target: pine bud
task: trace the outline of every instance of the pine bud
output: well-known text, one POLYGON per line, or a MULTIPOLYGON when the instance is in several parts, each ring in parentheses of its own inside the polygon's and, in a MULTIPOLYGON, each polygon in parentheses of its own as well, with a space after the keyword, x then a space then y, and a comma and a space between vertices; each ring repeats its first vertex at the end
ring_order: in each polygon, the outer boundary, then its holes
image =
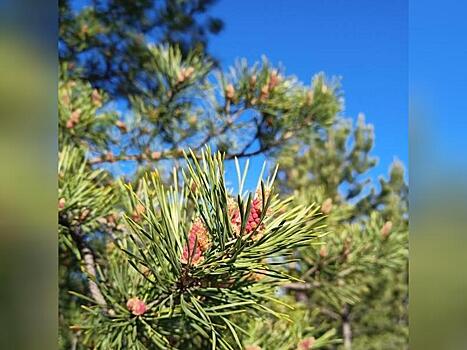
POLYGON ((161 152, 155 151, 154 150, 151 154, 151 158, 154 160, 159 160, 161 157, 161 152))
POLYGON ((109 162, 113 162, 115 161, 115 157, 112 152, 106 152, 105 156, 105 160, 109 162))
POLYGON ((191 127, 192 127, 196 126, 198 120, 196 115, 190 115, 188 118, 188 122, 191 127))
POLYGON ((319 254, 321 258, 324 258, 328 256, 328 251, 326 246, 324 244, 320 249, 319 254))
POLYGON ((313 337, 308 337, 310 338, 306 338, 300 341, 297 346, 297 350, 310 350, 312 349, 314 344, 315 344, 315 338, 313 337))
MULTIPOLYGON (((250 236, 251 239, 256 240, 260 239, 263 235, 264 231, 264 224, 261 219, 263 215, 268 213, 262 213, 262 202, 266 198, 259 198, 258 193, 253 200, 251 204, 249 215, 247 217, 247 221, 245 226, 243 235, 248 235, 254 232, 253 236, 250 236)), ((241 225, 241 220, 240 213, 237 202, 235 200, 231 199, 228 204, 229 208, 228 209, 230 215, 233 228, 236 235, 240 235, 241 225)))
POLYGON ((144 206, 140 203, 138 203, 135 208, 135 209, 132 214, 132 218, 134 221, 138 221, 141 219, 141 215, 145 212, 145 210, 144 206))
POLYGON ((249 280, 254 282, 258 282, 264 279, 265 275, 264 273, 256 272, 250 272, 247 278, 249 280))
POLYGON ((262 350, 262 348, 256 345, 247 345, 245 348, 245 350, 262 350))
POLYGON ((80 221, 84 221, 88 216, 90 213, 90 209, 86 208, 81 212, 80 219, 80 221))
POLYGON ((381 237, 384 239, 386 239, 389 235, 392 229, 393 225, 391 221, 387 221, 383 226, 381 229, 380 234, 381 232, 381 237))
POLYGON ((81 113, 81 109, 76 109, 76 110, 72 112, 66 124, 66 126, 69 130, 70 129, 74 128, 75 125, 79 123, 81 113))
POLYGON ((322 204, 321 208, 321 212, 325 215, 329 215, 331 212, 333 208, 333 203, 331 198, 327 198, 322 204))
POLYGON ((64 208, 66 203, 65 198, 60 198, 58 202, 58 207, 59 209, 63 209, 64 208))
POLYGON ((273 90, 279 83, 281 79, 276 70, 274 70, 270 73, 269 80, 269 90, 273 90))
POLYGON ((100 217, 96 219, 97 222, 102 225, 107 225, 107 219, 104 217, 100 217))
POLYGON ((225 97, 226 95, 227 99, 232 100, 234 98, 235 94, 235 90, 233 85, 232 84, 228 84, 225 89, 225 97))
POLYGON ((89 30, 89 26, 87 24, 83 24, 81 27, 80 33, 83 35, 87 34, 89 30))
POLYGON ((99 92, 98 90, 94 89, 92 92, 91 99, 94 106, 99 107, 102 105, 102 97, 99 92))
POLYGON ((179 260, 184 264, 192 263, 190 264, 195 265, 201 263, 204 259, 204 252, 209 248, 211 244, 207 230, 200 218, 196 218, 193 224, 188 235, 188 241, 183 249, 182 254, 179 260))
POLYGON ((189 66, 190 67, 186 68, 185 73, 185 79, 189 79, 191 77, 195 70, 193 67, 189 66))
POLYGON ((262 101, 266 100, 269 96, 269 89, 268 85, 264 85, 261 89, 260 100, 262 101))
POLYGON ((249 80, 250 87, 253 88, 255 86, 257 79, 256 75, 252 75, 249 80))
POLYGON ((112 227, 115 226, 116 222, 116 218, 114 214, 111 214, 106 217, 107 226, 108 225, 112 227))
POLYGON ((185 79, 184 68, 183 68, 178 72, 177 77, 177 83, 182 83, 185 79))
POLYGON ((81 108, 80 110, 79 108, 72 112, 72 113, 70 117, 70 118, 74 123, 78 123, 79 122, 81 113, 81 108))
POLYGON ((177 75, 177 83, 183 83, 183 82, 191 77, 195 70, 192 66, 185 68, 181 68, 181 69, 177 75))
POLYGON ((147 310, 148 309, 146 305, 143 301, 136 297, 133 297, 128 300, 126 305, 129 311, 131 311, 133 315, 139 316, 144 314, 147 310))
POLYGON ((119 120, 118 119, 115 123, 115 125, 119 128, 122 133, 126 133, 127 131, 127 127, 125 123, 119 120))
POLYGON ((141 270, 141 272, 142 272, 144 276, 148 277, 151 273, 151 271, 147 266, 143 266, 141 270))
POLYGON ((137 213, 139 214, 143 214, 145 211, 145 207, 140 203, 138 203, 135 208, 136 212, 137 213))

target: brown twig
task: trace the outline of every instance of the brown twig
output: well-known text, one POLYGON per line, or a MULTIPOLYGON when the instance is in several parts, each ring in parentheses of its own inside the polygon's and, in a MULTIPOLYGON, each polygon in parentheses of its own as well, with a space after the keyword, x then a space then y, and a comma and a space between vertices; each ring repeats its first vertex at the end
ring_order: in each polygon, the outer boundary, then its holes
POLYGON ((89 291, 94 301, 105 309, 107 309, 107 304, 103 295, 99 287, 95 281, 97 275, 96 272, 96 267, 95 256, 92 250, 86 243, 83 239, 82 233, 80 225, 71 225, 66 217, 60 217, 60 224, 69 228, 70 233, 80 253, 83 260, 84 271, 85 270, 89 277, 88 282, 89 291))
POLYGON ((352 330, 351 331, 350 318, 350 310, 348 305, 346 304, 343 311, 342 318, 342 332, 344 340, 344 348, 347 350, 351 350, 352 330))

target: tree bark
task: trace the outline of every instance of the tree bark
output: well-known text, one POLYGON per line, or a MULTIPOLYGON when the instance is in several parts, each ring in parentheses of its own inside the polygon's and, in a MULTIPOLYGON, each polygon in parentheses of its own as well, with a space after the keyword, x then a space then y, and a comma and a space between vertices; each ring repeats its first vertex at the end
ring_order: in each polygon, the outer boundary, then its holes
MULTIPOLYGON (((82 244, 80 248, 81 253, 83 258, 85 270, 89 276, 95 279, 96 277, 95 260, 94 255, 91 249, 84 244, 82 244)), ((92 279, 88 279, 89 287, 90 292, 93 299, 101 306, 106 307, 107 304, 98 286, 92 279)))
POLYGON ((349 314, 350 314, 349 306, 345 304, 344 309, 342 316, 342 330, 344 342, 344 348, 347 350, 351 350, 352 344, 351 345, 352 339, 352 333, 349 314))
POLYGON ((83 262, 84 269, 90 278, 88 278, 88 283, 89 291, 91 296, 97 304, 107 309, 107 304, 104 297, 97 284, 93 279, 96 279, 96 268, 95 257, 93 252, 83 239, 80 225, 72 227, 66 218, 59 218, 61 224, 69 228, 72 237, 77 247, 80 252, 83 262))

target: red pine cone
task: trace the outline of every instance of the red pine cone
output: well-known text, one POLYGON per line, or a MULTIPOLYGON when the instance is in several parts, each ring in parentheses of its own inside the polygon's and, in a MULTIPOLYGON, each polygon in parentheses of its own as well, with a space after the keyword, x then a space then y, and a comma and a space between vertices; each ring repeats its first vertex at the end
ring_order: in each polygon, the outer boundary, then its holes
POLYGON ((132 314, 138 316, 144 314, 147 310, 148 309, 146 305, 143 301, 136 297, 133 297, 127 301, 127 306, 128 310, 132 312, 132 314))
POLYGON ((311 338, 306 338, 302 340, 298 343, 297 350, 311 350, 315 342, 315 338, 313 337, 309 337, 311 338))
MULTIPOLYGON (((262 201, 258 198, 254 198, 251 204, 250 212, 247 218, 244 234, 247 235, 251 233, 257 229, 257 233, 252 236, 253 239, 257 239, 261 238, 264 230, 264 224, 261 223, 262 209, 262 201)), ((239 235, 241 227, 241 221, 239 209, 236 207, 236 203, 232 202, 230 210, 231 210, 231 223, 233 224, 235 232, 239 235)))
POLYGON ((209 238, 207 230, 201 220, 198 217, 194 222, 188 236, 188 244, 184 247, 181 258, 181 262, 184 264, 188 264, 190 260, 192 265, 196 265, 203 261, 204 257, 203 255, 205 251, 209 248, 210 244, 209 238))

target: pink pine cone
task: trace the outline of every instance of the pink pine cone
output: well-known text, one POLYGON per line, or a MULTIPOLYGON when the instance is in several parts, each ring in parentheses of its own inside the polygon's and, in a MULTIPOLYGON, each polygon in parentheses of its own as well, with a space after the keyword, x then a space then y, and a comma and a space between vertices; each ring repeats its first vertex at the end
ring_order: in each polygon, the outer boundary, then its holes
POLYGON ((315 338, 314 337, 310 337, 302 340, 298 343, 297 350, 311 350, 315 342, 315 338))
POLYGON ((181 258, 181 262, 184 264, 188 264, 191 258, 191 264, 196 265, 203 261, 204 257, 203 254, 209 247, 210 243, 208 233, 206 228, 199 218, 194 221, 194 222, 188 236, 188 244, 184 247, 181 258))
POLYGON ((127 302, 127 306, 128 310, 132 312, 132 314, 138 316, 143 314, 147 311, 147 307, 145 302, 136 297, 132 297, 134 298, 130 298, 127 302))
MULTIPOLYGON (((252 237, 253 239, 257 239, 261 238, 264 230, 264 226, 261 222, 262 210, 262 200, 258 198, 254 198, 251 204, 250 210, 245 227, 244 235, 248 235, 256 230, 256 233, 252 237)), ((241 223, 240 212, 237 205, 235 201, 231 201, 229 208, 231 215, 231 222, 237 235, 240 233, 241 223)))

